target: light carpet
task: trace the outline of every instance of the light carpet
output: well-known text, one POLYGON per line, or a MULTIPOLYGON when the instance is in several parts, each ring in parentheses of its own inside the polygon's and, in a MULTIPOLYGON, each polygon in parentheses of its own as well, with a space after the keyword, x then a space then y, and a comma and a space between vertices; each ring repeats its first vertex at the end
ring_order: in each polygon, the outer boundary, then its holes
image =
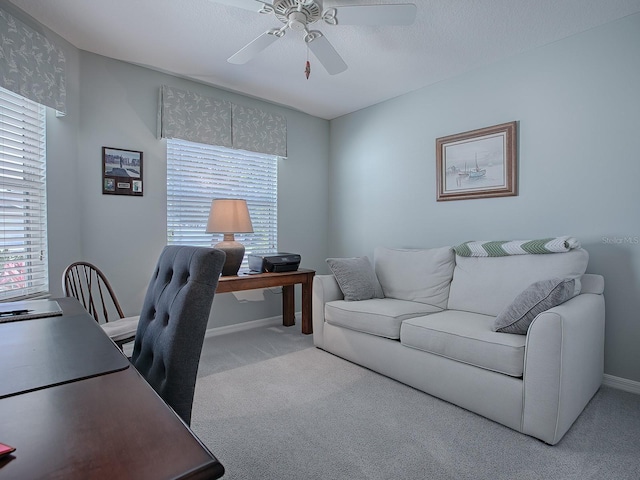
POLYGON ((296 328, 263 327, 205 339, 194 403, 192 428, 226 468, 225 480, 374 479, 387 480, 446 479, 617 479, 640 480, 640 396, 603 386, 561 442, 551 446, 313 347, 311 336, 302 336, 296 328))

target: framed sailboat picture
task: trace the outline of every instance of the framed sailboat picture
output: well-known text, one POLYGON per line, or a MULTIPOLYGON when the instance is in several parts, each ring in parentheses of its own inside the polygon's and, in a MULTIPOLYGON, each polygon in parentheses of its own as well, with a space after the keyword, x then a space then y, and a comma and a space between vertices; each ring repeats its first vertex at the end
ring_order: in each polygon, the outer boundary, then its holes
POLYGON ((511 122, 439 138, 436 139, 436 157, 437 201, 442 201, 510 196, 517 196, 517 121, 511 122))

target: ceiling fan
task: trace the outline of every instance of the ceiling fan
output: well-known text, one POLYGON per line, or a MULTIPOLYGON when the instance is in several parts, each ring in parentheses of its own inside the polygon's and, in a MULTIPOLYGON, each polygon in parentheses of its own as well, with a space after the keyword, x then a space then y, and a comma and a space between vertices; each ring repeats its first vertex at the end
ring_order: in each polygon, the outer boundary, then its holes
MULTIPOLYGON (((330 25, 409 25, 413 23, 417 9, 415 5, 410 3, 396 4, 355 5, 337 6, 323 10, 322 0, 211 0, 215 2, 250 10, 263 14, 272 14, 284 25, 280 28, 273 28, 263 33, 226 60, 234 64, 245 64, 285 34, 288 29, 303 32, 303 38, 308 47, 330 75, 339 74, 347 69, 347 65, 325 36, 319 30, 310 30, 309 26, 320 20, 330 25)), ((307 62, 307 79, 309 74, 309 62, 307 62)))

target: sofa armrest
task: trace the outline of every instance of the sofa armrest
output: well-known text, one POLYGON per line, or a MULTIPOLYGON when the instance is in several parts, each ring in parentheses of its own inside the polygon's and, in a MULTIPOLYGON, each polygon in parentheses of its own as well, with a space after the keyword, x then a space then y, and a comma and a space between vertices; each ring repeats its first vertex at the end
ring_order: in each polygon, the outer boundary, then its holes
POLYGON ((581 293, 586 293, 603 294, 604 290, 604 280, 603 276, 595 274, 583 274, 581 278, 581 293))
POLYGON ((336 300, 342 300, 344 297, 334 276, 332 275, 315 275, 313 280, 312 303, 312 312, 314 339, 314 344, 322 349, 324 336, 323 332, 324 322, 324 307, 325 303, 336 300))
POLYGON ((586 293, 581 294, 562 304, 538 315, 532 323, 527 335, 525 351, 522 431, 553 445, 560 440, 599 388, 603 380, 605 305, 604 298, 601 294, 586 293))

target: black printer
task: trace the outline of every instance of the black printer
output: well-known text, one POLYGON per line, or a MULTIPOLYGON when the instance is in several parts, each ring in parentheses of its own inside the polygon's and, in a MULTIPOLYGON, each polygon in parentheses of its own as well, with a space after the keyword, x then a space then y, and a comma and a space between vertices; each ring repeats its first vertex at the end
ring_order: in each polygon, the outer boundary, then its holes
POLYGON ((297 254, 279 252, 277 253, 256 253, 248 255, 248 262, 250 270, 261 272, 287 272, 299 270, 298 269, 301 259, 301 255, 297 254))

